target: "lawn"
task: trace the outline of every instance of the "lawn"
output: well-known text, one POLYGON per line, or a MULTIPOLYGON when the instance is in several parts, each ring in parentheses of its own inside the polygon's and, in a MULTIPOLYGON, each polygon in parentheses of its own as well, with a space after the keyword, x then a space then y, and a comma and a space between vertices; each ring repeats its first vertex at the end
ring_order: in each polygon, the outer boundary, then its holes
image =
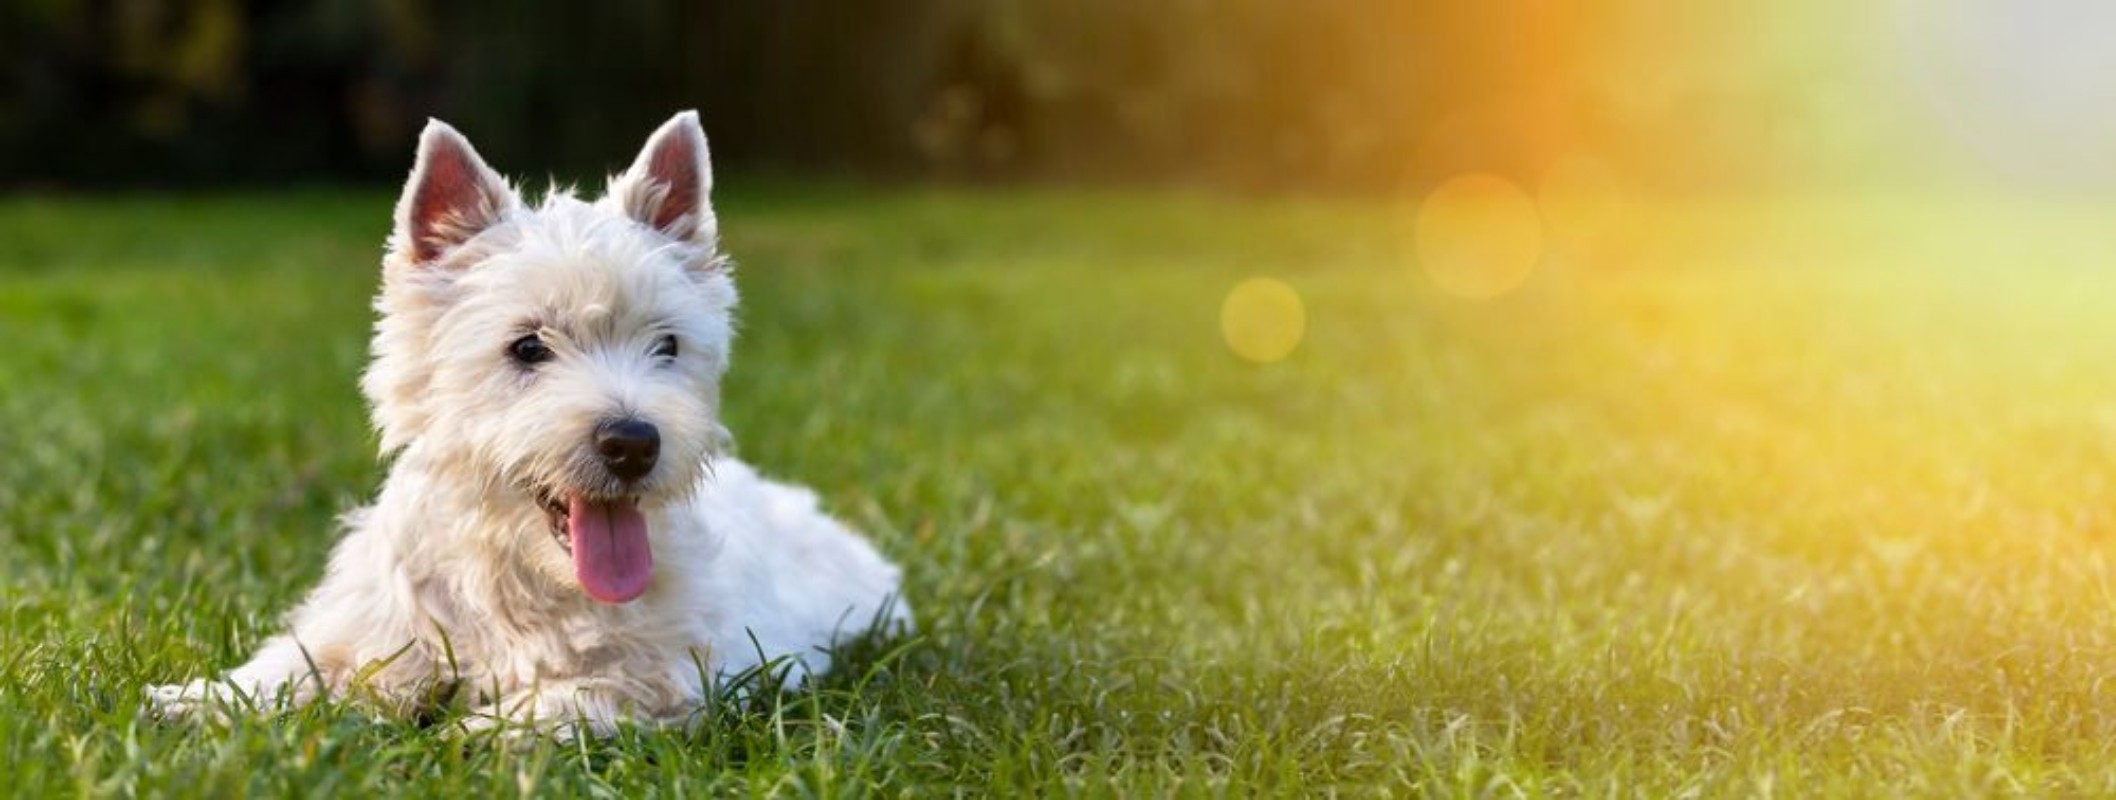
POLYGON ((216 729, 157 725, 140 716, 140 688, 237 664, 321 571, 336 514, 375 488, 382 474, 356 389, 390 197, 367 194, 0 200, 0 784, 22 795, 137 793, 223 796, 343 793, 667 795, 1294 791, 1434 795, 2111 794, 2116 786, 2116 257, 2110 208, 1894 197, 1749 199, 1630 205, 1616 235, 1551 239, 1528 284, 1490 300, 1437 291, 1404 248, 1405 212, 1384 202, 1215 199, 1172 193, 885 190, 764 184, 723 191, 721 214, 747 299, 726 409, 742 453, 769 473, 805 481, 905 566, 922 633, 903 647, 859 653, 832 679, 781 699, 714 705, 688 731, 513 748, 452 738, 445 709, 427 721, 373 720, 331 704, 216 729), (1283 361, 1256 364, 1231 353, 1219 319, 1229 289, 1255 275, 1283 280, 1303 301, 1306 335, 1283 361))

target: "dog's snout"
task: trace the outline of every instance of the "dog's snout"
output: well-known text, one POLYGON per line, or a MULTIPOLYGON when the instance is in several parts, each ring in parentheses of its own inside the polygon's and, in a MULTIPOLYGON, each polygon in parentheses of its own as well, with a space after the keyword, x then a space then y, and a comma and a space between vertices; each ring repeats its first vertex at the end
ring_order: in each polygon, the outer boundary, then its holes
POLYGON ((629 481, 644 477, 653 469, 658 457, 660 441, 658 429, 652 424, 636 419, 608 420, 597 427, 594 438, 595 447, 605 466, 616 477, 629 481))

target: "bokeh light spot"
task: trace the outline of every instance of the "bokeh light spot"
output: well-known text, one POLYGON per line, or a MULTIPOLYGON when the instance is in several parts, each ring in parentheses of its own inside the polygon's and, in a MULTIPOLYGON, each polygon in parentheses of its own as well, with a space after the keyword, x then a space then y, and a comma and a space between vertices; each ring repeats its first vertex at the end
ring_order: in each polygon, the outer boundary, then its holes
POLYGON ((1542 221, 1533 200, 1512 182, 1490 174, 1471 173, 1452 178, 1431 192, 1419 209, 1415 228, 1416 258, 1436 285, 1450 294, 1477 299, 1494 297, 1515 289, 1527 280, 1543 254, 1542 221))
POLYGON ((1240 282, 1228 293, 1221 307, 1220 323, 1224 339, 1231 350, 1240 357, 1253 362, 1268 363, 1284 359, 1301 343, 1305 332, 1306 314, 1304 304, 1298 292, 1284 282, 1269 278, 1250 278, 1240 282))

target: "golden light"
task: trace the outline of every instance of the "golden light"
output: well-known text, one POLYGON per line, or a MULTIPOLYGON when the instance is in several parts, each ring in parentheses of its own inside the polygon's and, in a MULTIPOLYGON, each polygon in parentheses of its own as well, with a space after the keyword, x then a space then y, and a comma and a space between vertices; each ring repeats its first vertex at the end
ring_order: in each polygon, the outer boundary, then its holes
POLYGON ((1543 253, 1542 220, 1533 200, 1512 182, 1490 174, 1470 173, 1452 178, 1431 192, 1418 210, 1415 231, 1416 260, 1440 289, 1454 295, 1475 299, 1496 297, 1521 286, 1533 272, 1543 253))
POLYGON ((1576 242, 1591 241, 1607 233, 1620 215, 1620 194, 1618 178, 1606 163, 1588 156, 1572 155, 1559 160, 1544 172, 1537 190, 1537 203, 1554 239, 1576 242))
POLYGON ((1251 362, 1270 363, 1284 359, 1296 349, 1304 337, 1306 317, 1304 304, 1298 292, 1282 281, 1260 277, 1242 280, 1228 293, 1221 307, 1220 324, 1224 340, 1235 354, 1251 362))

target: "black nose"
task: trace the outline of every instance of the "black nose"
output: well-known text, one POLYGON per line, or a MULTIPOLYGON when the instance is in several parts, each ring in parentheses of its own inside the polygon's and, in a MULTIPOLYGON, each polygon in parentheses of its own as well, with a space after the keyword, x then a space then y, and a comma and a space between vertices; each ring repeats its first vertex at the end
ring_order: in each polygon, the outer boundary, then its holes
POLYGON ((607 469, 615 476, 626 481, 636 480, 648 474, 654 468, 658 455, 660 440, 657 428, 652 424, 635 419, 608 420, 597 427, 594 437, 595 446, 607 469))

